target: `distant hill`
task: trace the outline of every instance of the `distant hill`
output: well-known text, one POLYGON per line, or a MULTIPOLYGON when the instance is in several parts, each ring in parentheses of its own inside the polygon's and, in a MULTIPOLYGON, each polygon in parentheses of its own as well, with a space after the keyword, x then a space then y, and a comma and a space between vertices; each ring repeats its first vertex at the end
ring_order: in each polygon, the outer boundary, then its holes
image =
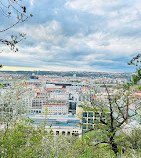
POLYGON ((117 78, 130 78, 132 75, 132 73, 115 73, 99 72, 89 72, 83 71, 85 72, 80 71, 82 72, 78 71, 79 72, 75 71, 62 72, 60 71, 61 72, 55 71, 0 71, 1 73, 12 74, 16 74, 31 75, 34 73, 36 75, 47 75, 62 76, 62 77, 66 76, 70 77, 68 76, 72 77, 75 73, 76 75, 76 77, 102 77, 117 78))

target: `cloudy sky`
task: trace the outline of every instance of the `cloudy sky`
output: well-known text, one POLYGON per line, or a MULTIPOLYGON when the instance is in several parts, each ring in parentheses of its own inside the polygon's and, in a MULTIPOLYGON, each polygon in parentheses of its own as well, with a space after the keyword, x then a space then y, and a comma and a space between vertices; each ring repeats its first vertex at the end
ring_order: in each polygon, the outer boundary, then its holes
MULTIPOLYGON (((67 0, 24 0, 28 13, 35 15, 23 24, 20 24, 8 31, 0 34, 0 38, 7 37, 12 34, 22 32, 26 33, 26 40, 22 41, 18 46, 19 52, 15 53, 10 51, 7 47, 1 46, 2 53, 0 53, 0 61, 3 65, 11 68, 16 67, 37 68, 42 70, 73 71, 91 71, 124 72, 135 72, 135 67, 126 65, 132 58, 134 56, 141 52, 141 0, 67 0)), ((1 25, 0 28, 3 28, 13 23, 14 23, 15 18, 8 19, 0 13, 0 21, 1 25)))

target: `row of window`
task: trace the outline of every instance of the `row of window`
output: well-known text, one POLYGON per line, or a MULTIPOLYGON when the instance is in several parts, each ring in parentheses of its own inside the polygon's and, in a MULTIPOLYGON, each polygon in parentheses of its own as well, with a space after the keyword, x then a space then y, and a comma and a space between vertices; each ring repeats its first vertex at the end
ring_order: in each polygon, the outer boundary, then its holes
POLYGON ((48 111, 68 111, 68 108, 67 110, 65 109, 48 109, 48 111))
POLYGON ((41 114, 41 110, 29 110, 29 113, 34 114, 41 114))
MULTIPOLYGON (((63 135, 71 135, 71 132, 70 131, 64 132, 66 131, 58 132, 60 131, 56 131, 56 135, 62 134, 63 135)), ((78 136, 79 135, 78 131, 74 131, 73 130, 72 135, 78 136)))
POLYGON ((58 112, 49 112, 49 114, 56 115, 66 115, 67 113, 62 112, 56 113, 58 112))
POLYGON ((93 119, 89 118, 90 119, 83 118, 82 122, 85 123, 96 123, 100 122, 100 120, 96 118, 95 119, 91 118, 93 119))
POLYGON ((60 108, 64 109, 68 109, 68 107, 64 106, 54 106, 50 105, 46 107, 49 108, 56 109, 60 108))
POLYGON ((93 116, 97 117, 101 116, 104 117, 105 115, 105 113, 93 112, 83 112, 83 117, 93 117, 93 116))
MULTIPOLYGON (((49 114, 58 115, 66 115, 68 113, 65 111, 59 112, 53 111, 49 111, 48 110, 49 114)), ((34 114, 41 114, 41 110, 29 110, 29 113, 34 114)))
POLYGON ((92 129, 94 129, 94 125, 90 124, 89 125, 83 124, 83 130, 92 129))
POLYGON ((0 113, 1 111, 6 112, 13 112, 13 109, 8 107, 1 107, 0 109, 0 113))

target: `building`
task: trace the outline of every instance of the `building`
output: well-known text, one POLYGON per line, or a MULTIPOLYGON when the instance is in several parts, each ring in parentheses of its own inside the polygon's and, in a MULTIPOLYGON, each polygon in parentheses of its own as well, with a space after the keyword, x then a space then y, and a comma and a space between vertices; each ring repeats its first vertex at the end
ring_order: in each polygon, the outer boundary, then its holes
POLYGON ((81 119, 75 115, 47 115, 49 114, 45 115, 46 114, 38 115, 37 114, 31 115, 31 114, 27 116, 34 121, 33 125, 37 126, 44 125, 47 130, 52 130, 54 135, 65 135, 69 136, 70 134, 70 136, 74 135, 77 136, 81 136, 82 134, 82 130, 81 119))

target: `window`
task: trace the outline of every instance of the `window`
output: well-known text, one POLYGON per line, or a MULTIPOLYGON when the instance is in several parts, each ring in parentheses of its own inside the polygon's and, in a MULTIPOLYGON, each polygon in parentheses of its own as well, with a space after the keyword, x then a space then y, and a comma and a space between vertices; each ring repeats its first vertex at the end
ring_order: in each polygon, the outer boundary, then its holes
POLYGON ((56 131, 56 135, 59 135, 59 131, 56 131))
POLYGON ((95 117, 99 117, 99 113, 97 112, 95 112, 95 117))
POLYGON ((103 113, 101 113, 101 116, 104 117, 106 115, 103 113))
POLYGON ((89 118, 91 119, 88 119, 88 123, 93 123, 93 119, 89 118))
POLYGON ((65 135, 65 131, 62 131, 62 135, 65 135))
POLYGON ((98 119, 94 119, 94 122, 97 123, 100 121, 98 119))
POLYGON ((87 117, 87 112, 83 112, 83 117, 87 117))
POLYGON ((93 125, 88 125, 88 129, 93 129, 93 125))
POLYGON ((67 135, 70 135, 70 131, 69 132, 68 130, 67 135))
POLYGON ((87 123, 87 119, 85 118, 83 118, 83 123, 87 123))
POLYGON ((83 130, 87 129, 86 128, 86 125, 83 125, 83 130))
POLYGON ((93 117, 93 112, 89 112, 88 115, 88 117, 93 117))

